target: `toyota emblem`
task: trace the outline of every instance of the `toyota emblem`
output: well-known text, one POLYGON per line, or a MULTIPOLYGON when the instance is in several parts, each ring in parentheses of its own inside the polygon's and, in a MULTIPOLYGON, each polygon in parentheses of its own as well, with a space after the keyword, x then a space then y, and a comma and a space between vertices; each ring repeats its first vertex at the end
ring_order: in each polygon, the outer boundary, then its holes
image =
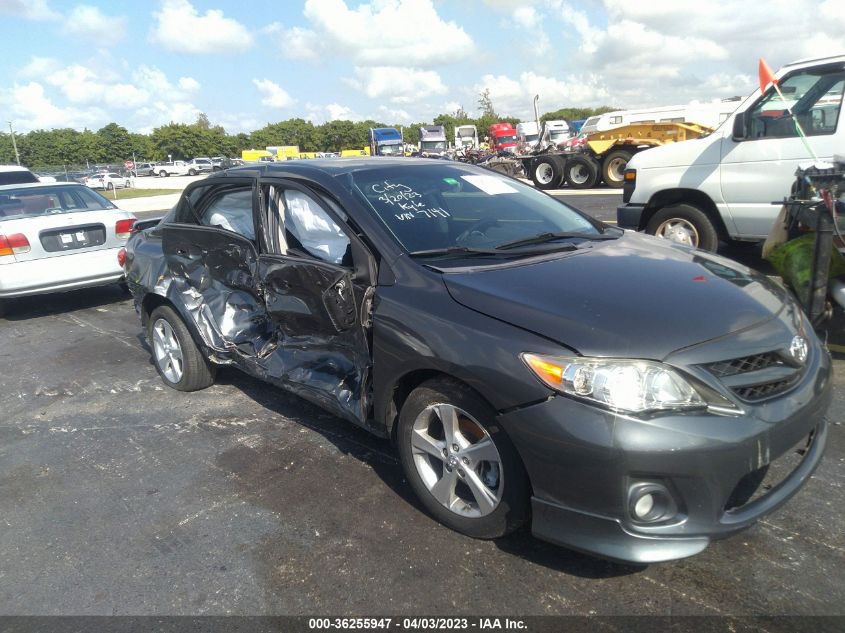
POLYGON ((800 335, 796 335, 792 340, 789 349, 791 356, 797 361, 802 364, 806 361, 808 353, 808 345, 806 339, 800 335))

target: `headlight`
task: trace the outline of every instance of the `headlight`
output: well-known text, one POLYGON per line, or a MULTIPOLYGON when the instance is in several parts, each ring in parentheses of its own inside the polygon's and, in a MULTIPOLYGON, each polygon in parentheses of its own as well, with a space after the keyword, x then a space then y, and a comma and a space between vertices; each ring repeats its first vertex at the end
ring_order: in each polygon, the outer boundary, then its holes
POLYGON ((588 400, 615 410, 636 413, 655 411, 698 408, 708 406, 695 389, 675 370, 658 362, 639 360, 544 356, 523 352, 522 359, 540 380, 556 391, 588 400))

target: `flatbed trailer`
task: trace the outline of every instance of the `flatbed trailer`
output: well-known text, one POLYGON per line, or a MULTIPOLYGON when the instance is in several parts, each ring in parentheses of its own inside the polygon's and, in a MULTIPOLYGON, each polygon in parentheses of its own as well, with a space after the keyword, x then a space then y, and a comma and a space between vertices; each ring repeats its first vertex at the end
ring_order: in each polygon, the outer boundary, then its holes
POLYGON ((641 151, 665 144, 699 138, 712 132, 712 128, 692 123, 668 122, 664 123, 637 123, 605 131, 597 132, 570 140, 570 146, 565 149, 513 157, 521 163, 527 178, 531 179, 537 187, 544 190, 558 188, 565 183, 571 188, 578 189, 590 188, 602 182, 613 188, 621 188, 624 182, 624 173, 628 162, 633 155, 641 151))

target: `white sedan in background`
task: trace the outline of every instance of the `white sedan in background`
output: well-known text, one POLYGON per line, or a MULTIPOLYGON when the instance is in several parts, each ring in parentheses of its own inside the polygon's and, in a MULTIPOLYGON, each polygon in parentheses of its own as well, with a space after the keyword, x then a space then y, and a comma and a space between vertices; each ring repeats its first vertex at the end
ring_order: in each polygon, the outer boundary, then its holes
POLYGON ((111 202, 87 187, 74 183, 34 183, 0 186, 0 316, 9 298, 71 290, 79 288, 124 282, 124 272, 119 257, 135 223, 135 215, 119 209, 111 202))
POLYGON ((125 177, 113 172, 104 172, 85 177, 82 183, 88 187, 94 189, 112 190, 116 188, 127 188, 131 186, 131 182, 129 178, 125 177))

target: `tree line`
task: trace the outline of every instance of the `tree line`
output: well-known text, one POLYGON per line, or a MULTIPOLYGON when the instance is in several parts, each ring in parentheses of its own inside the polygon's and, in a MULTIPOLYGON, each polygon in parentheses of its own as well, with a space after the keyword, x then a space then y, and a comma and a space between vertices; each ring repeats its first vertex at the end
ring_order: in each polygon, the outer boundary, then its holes
MULTIPOLYGON (((262 149, 268 146, 298 145, 301 152, 337 152, 343 149, 364 148, 368 143, 368 130, 372 127, 394 127, 402 130, 405 141, 414 144, 419 142, 419 126, 432 124, 427 122, 401 126, 371 120, 361 121, 336 120, 316 125, 299 117, 272 123, 250 133, 228 134, 220 125, 212 125, 205 114, 201 114, 193 124, 171 123, 155 128, 150 134, 132 133, 114 121, 95 131, 68 128, 32 131, 24 134, 14 134, 21 163, 35 170, 66 165, 115 164, 134 157, 139 161, 155 161, 187 159, 199 156, 220 156, 239 157, 243 149, 262 149)), ((462 110, 452 114, 442 114, 434 118, 433 124, 446 126, 447 139, 452 139, 455 125, 476 125, 482 140, 489 125, 496 122, 518 123, 518 119, 498 116, 488 103, 478 118, 471 118, 462 110)), ((567 108, 542 115, 543 120, 565 119, 574 121, 614 109, 609 107, 595 108, 567 108)), ((0 132, 0 164, 15 163, 15 156, 11 135, 0 132)))

